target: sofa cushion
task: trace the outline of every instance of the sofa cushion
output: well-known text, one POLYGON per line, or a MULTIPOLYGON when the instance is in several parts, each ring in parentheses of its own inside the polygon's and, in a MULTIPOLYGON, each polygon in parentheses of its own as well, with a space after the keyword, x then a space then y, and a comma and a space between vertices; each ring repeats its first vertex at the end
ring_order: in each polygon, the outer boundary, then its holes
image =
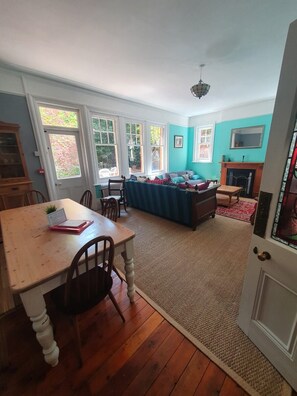
POLYGON ((145 176, 138 176, 137 179, 138 182, 146 182, 147 181, 147 177, 145 176))
POLYGON ((196 174, 191 176, 190 177, 191 180, 195 180, 202 179, 200 175, 196 174))
POLYGON ((166 184, 164 183, 169 182, 169 179, 160 179, 156 177, 154 180, 147 179, 146 182, 146 183, 157 184, 166 184))
POLYGON ((190 184, 187 182, 183 183, 179 183, 178 186, 179 188, 184 189, 194 189, 195 187, 195 186, 190 184))
POLYGON ((202 183, 198 184, 198 189, 199 191, 206 190, 208 187, 210 183, 210 181, 209 181, 202 183))
POLYGON ((174 183, 181 183, 185 181, 183 177, 181 176, 177 176, 175 177, 171 177, 171 181, 174 183))

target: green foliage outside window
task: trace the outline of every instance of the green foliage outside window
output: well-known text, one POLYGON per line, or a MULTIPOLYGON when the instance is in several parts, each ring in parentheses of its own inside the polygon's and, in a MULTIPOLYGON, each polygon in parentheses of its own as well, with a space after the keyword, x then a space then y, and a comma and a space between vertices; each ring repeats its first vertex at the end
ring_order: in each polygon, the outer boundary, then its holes
POLYGON ((92 118, 93 136, 96 149, 97 161, 99 171, 102 169, 107 169, 111 171, 111 172, 118 169, 116 148, 115 129, 115 125, 113 120, 105 118, 94 116, 92 118))
POLYGON ((115 148, 114 146, 96 146, 96 152, 97 156, 98 168, 101 169, 105 168, 110 169, 114 167, 117 167, 116 155, 115 148))
POLYGON ((81 176, 81 171, 79 162, 79 158, 77 149, 75 137, 74 136, 62 135, 50 134, 49 136, 53 155, 57 179, 62 179, 81 176))
POLYGON ((68 128, 78 128, 78 116, 77 112, 73 111, 64 110, 64 109, 55 108, 39 106, 40 116, 41 114, 42 124, 45 126, 52 126, 68 128))

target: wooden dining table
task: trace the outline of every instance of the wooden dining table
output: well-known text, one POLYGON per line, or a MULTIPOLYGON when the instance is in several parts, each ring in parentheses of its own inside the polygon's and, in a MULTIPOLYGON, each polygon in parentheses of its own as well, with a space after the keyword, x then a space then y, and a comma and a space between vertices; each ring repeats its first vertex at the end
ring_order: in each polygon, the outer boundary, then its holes
POLYGON ((1 211, 0 217, 4 248, 10 286, 13 293, 19 294, 27 315, 30 319, 38 341, 42 348, 45 361, 52 366, 57 366, 59 359, 59 347, 54 339, 51 321, 47 313, 44 295, 50 291, 65 283, 67 270, 71 263, 77 251, 87 242, 100 235, 108 235, 113 238, 115 245, 115 255, 121 254, 125 263, 125 272, 127 284, 127 294, 132 304, 134 297, 134 265, 133 256, 134 252, 133 243, 135 233, 122 225, 115 223, 99 214, 69 199, 62 199, 56 201, 1 211), (59 209, 64 208, 66 215, 68 219, 94 221, 79 235, 73 232, 57 231, 49 229, 45 208, 50 205, 54 205, 59 209))

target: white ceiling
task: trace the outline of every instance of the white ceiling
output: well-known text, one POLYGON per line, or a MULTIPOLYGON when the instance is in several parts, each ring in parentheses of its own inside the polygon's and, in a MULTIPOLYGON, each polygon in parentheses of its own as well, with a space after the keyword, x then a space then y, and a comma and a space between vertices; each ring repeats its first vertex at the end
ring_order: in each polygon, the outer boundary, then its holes
POLYGON ((0 64, 18 67, 57 77, 107 93, 164 109, 187 116, 203 114, 255 101, 270 99, 275 97, 287 32, 290 23, 297 18, 297 0, 291 0, 25 0, 0 0, 0 64), (193 97, 189 89, 199 81, 201 63, 206 63, 201 79, 211 85, 208 95, 200 99, 193 97))

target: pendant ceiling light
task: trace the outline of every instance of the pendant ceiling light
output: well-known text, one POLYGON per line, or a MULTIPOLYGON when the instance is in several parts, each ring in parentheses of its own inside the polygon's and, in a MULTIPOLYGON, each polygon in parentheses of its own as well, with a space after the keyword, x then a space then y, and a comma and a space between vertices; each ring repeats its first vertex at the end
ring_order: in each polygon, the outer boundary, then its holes
POLYGON ((210 85, 203 82, 201 78, 202 74, 202 69, 205 65, 206 64, 201 64, 200 67, 200 78, 199 83, 193 86, 192 85, 191 91, 194 96, 199 98, 199 99, 207 94, 210 88, 210 85))

